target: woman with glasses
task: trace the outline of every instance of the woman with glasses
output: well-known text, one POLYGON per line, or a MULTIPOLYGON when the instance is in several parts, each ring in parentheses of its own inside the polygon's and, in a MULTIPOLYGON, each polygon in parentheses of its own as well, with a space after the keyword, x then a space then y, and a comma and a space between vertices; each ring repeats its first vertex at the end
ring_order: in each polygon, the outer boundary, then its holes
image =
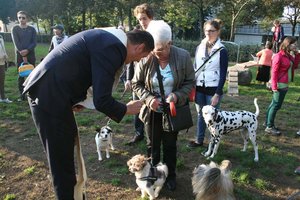
MULTIPOLYGON (((18 11, 17 16, 19 24, 14 26, 12 29, 11 33, 13 42, 14 43, 17 62, 17 67, 19 67, 23 61, 24 62, 28 63, 27 62, 33 65, 35 65, 36 60, 35 53, 35 48, 37 43, 36 39, 36 32, 35 28, 32 27, 27 24, 28 20, 28 16, 27 12, 23 11, 18 11)), ((25 95, 22 95, 23 89, 23 85, 25 78, 19 76, 18 79, 18 84, 20 95, 20 99, 17 100, 20 101, 24 101, 25 99, 25 95)))
POLYGON ((177 141, 178 132, 175 132, 163 130, 162 120, 163 114, 162 97, 157 76, 157 72, 158 68, 162 77, 162 82, 167 103, 174 102, 177 106, 185 105, 188 99, 188 96, 194 84, 194 71, 189 53, 185 50, 172 45, 172 34, 170 26, 165 22, 161 20, 157 21, 152 19, 146 31, 150 32, 154 39, 155 46, 153 51, 146 59, 139 62, 132 80, 133 91, 141 98, 145 97, 145 103, 140 112, 140 117, 145 125, 145 130, 147 138, 147 150, 148 156, 152 158, 152 164, 155 165, 161 161, 160 157, 161 149, 163 158, 162 162, 168 166, 169 173, 166 182, 167 188, 172 191, 176 189, 176 179, 177 141))
POLYGON ((272 62, 271 73, 271 85, 273 93, 272 100, 267 110, 266 117, 266 126, 265 132, 276 136, 279 136, 281 133, 275 125, 275 119, 277 112, 281 107, 287 92, 288 92, 288 83, 293 81, 294 75, 294 71, 298 66, 300 59, 300 54, 298 53, 297 42, 297 38, 288 36, 283 41, 281 45, 278 53, 274 55, 272 62))
POLYGON ((223 93, 224 84, 226 80, 226 76, 228 65, 228 56, 227 51, 224 46, 221 42, 220 38, 221 26, 220 21, 216 20, 207 21, 204 25, 205 37, 200 44, 196 49, 194 67, 195 72, 196 88, 196 92, 195 103, 198 116, 196 139, 195 141, 189 141, 188 147, 194 148, 202 146, 204 141, 206 125, 202 115, 202 107, 206 105, 211 105, 218 108, 220 104, 223 93))

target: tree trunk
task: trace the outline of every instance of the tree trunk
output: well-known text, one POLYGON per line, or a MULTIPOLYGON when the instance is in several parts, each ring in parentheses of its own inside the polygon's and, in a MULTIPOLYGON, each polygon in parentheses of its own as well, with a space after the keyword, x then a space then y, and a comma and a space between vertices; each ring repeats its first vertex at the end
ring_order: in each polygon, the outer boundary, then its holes
POLYGON ((204 36, 204 32, 203 28, 204 24, 204 17, 203 4, 201 0, 200 3, 199 7, 200 7, 198 14, 199 14, 199 27, 200 25, 199 30, 200 41, 204 36))
POLYGON ((86 27, 86 12, 85 7, 82 12, 82 31, 84 31, 86 27))
POLYGON ((36 18, 37 30, 37 32, 41 39, 41 41, 39 42, 43 43, 43 38, 40 33, 39 22, 38 15, 36 18))
MULTIPOLYGON (((132 24, 132 17, 131 6, 129 6, 128 11, 128 21, 129 31, 133 29, 132 24)), ((125 27, 124 27, 125 29, 127 28, 125 27)))
POLYGON ((292 36, 295 36, 295 32, 296 24, 292 24, 292 36))
POLYGON ((232 42, 234 41, 234 36, 235 22, 235 18, 234 13, 232 19, 231 24, 230 37, 229 41, 233 41, 232 42))

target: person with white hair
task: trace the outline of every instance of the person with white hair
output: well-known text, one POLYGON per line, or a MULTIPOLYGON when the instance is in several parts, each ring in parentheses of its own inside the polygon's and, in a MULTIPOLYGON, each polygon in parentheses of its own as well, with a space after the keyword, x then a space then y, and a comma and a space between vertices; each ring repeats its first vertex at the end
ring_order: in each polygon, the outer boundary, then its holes
POLYGON ((157 76, 157 67, 159 68, 163 84, 166 102, 174 102, 178 106, 184 105, 187 103, 189 94, 191 91, 194 84, 194 78, 195 76, 191 59, 190 54, 185 50, 172 45, 172 34, 170 26, 165 22, 161 20, 157 21, 153 19, 146 30, 153 36, 155 45, 154 50, 144 59, 139 62, 132 80, 132 87, 134 92, 141 98, 145 98, 145 103, 141 109, 140 114, 140 119, 144 122, 147 139, 147 150, 148 156, 152 158, 152 164, 155 165, 160 162, 160 150, 162 144, 163 157, 162 161, 168 166, 169 174, 166 183, 169 190, 176 190, 176 162, 177 146, 176 144, 178 132, 167 131, 163 129, 163 114, 162 97, 157 76))

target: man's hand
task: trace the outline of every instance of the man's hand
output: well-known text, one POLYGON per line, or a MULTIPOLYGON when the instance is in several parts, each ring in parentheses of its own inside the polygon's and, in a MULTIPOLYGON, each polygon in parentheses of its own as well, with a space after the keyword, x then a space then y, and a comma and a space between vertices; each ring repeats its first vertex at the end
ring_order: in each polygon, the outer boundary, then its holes
POLYGON ((133 100, 129 102, 128 102, 126 106, 127 106, 127 110, 126 114, 131 115, 137 114, 139 113, 141 108, 143 104, 143 102, 139 100, 133 100))

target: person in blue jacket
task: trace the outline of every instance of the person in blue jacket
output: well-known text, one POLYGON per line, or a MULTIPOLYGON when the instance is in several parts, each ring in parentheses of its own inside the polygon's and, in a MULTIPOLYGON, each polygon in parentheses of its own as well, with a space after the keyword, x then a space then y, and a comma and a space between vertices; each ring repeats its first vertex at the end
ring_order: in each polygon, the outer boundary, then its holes
POLYGON ((99 29, 94 29, 81 32, 74 35, 51 51, 33 71, 26 80, 24 84, 24 94, 28 92, 28 100, 34 122, 46 153, 51 173, 56 196, 58 200, 74 199, 74 187, 76 183, 74 160, 74 142, 78 134, 78 130, 74 116, 73 110, 81 110, 77 103, 84 101, 87 95, 87 91, 89 87, 93 86, 93 101, 95 108, 117 122, 121 121, 125 114, 134 114, 138 113, 143 103, 138 100, 124 104, 115 100, 112 96, 113 85, 120 80, 116 75, 121 70, 124 65, 134 61, 138 61, 149 54, 154 49, 154 42, 152 37, 149 32, 136 30, 124 33, 113 34, 107 31, 99 29))

